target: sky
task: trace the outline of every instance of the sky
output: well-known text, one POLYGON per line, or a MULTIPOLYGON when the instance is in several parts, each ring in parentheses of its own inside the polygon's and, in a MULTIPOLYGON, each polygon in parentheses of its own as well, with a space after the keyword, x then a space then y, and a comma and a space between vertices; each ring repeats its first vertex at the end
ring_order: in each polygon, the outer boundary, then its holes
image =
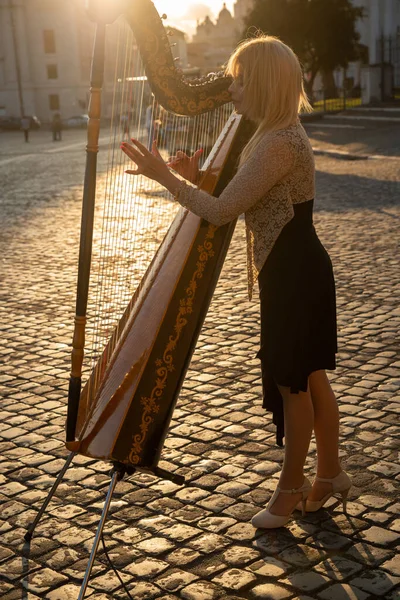
MULTIPOLYGON (((207 14, 213 19, 217 16, 223 6, 223 0, 202 0, 198 1, 194 0, 153 0, 156 7, 161 16, 164 12, 168 18, 164 23, 172 25, 191 35, 195 32, 196 24, 197 19, 203 20, 207 14)), ((233 15, 233 5, 236 0, 226 0, 226 6, 233 15)))

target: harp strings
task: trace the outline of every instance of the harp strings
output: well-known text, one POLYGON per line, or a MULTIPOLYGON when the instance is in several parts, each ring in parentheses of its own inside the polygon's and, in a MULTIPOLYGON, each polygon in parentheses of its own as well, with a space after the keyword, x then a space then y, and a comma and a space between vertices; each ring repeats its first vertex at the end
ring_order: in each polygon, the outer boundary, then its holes
POLYGON ((160 153, 165 160, 180 150, 190 153, 203 147, 202 161, 206 158, 231 113, 231 105, 225 105, 215 111, 194 117, 181 117, 168 112, 157 103, 148 86, 143 66, 131 30, 122 19, 110 28, 110 36, 114 48, 115 72, 106 174, 98 177, 91 277, 89 295, 87 337, 85 348, 85 365, 86 375, 92 372, 88 386, 89 403, 101 384, 105 370, 134 304, 134 295, 157 249, 165 235, 179 207, 169 194, 158 183, 140 176, 127 176, 124 171, 134 166, 120 150, 120 142, 135 136, 149 148, 153 139, 157 141, 160 153))
POLYGON ((130 28, 121 20, 118 27, 113 26, 111 34, 114 45, 115 66, 112 107, 110 123, 107 168, 106 173, 98 177, 91 280, 89 293, 88 322, 85 355, 86 373, 92 371, 91 384, 93 391, 97 388, 109 358, 119 338, 121 327, 120 318, 130 301, 167 230, 178 207, 157 183, 140 177, 129 177, 123 171, 131 166, 120 149, 121 141, 132 136, 139 138, 144 143, 148 143, 145 122, 146 98, 149 94, 142 64, 130 28), (108 346, 97 368, 93 369, 108 341, 108 346))

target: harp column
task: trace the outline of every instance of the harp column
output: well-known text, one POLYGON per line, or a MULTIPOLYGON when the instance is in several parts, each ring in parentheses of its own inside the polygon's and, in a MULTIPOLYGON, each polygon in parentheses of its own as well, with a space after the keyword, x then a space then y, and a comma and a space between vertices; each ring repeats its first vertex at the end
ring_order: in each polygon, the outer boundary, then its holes
POLYGON ((101 99, 104 71, 106 25, 113 22, 120 15, 120 2, 113 6, 105 0, 87 0, 86 5, 88 17, 96 22, 96 29, 91 70, 90 95, 88 114, 89 118, 87 133, 86 160, 83 195, 80 242, 75 324, 72 346, 71 369, 68 397, 68 408, 66 428, 66 442, 73 442, 75 438, 75 433, 81 389, 82 366, 84 354, 86 319, 92 250, 92 242, 96 187, 97 158, 100 128, 101 108, 101 99))

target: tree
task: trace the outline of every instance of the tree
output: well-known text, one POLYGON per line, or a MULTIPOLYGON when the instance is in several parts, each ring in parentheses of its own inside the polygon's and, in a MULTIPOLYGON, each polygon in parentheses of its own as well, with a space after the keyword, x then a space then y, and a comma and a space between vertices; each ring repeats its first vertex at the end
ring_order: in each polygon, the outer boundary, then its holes
POLYGON ((293 48, 303 65, 305 71, 308 75, 307 82, 308 91, 312 90, 315 77, 320 71, 326 83, 333 82, 333 71, 339 67, 347 67, 348 63, 357 59, 360 54, 359 35, 356 29, 356 21, 363 16, 363 9, 352 5, 351 0, 255 0, 254 5, 245 22, 245 36, 254 35, 254 30, 260 30, 268 34, 277 36, 293 48))

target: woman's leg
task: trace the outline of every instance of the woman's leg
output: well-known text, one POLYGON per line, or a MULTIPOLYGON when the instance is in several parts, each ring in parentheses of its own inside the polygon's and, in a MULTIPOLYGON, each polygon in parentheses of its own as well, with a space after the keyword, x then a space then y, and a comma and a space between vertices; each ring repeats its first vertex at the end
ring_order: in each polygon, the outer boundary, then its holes
MULTIPOLYGON (((314 411, 314 427, 317 449, 317 476, 322 478, 331 479, 337 476, 341 470, 339 459, 339 412, 335 396, 325 371, 320 370, 312 373, 309 377, 309 385, 314 411)), ((309 497, 310 500, 320 500, 332 489, 331 484, 327 483, 316 482, 309 497)))
MULTIPOLYGON (((303 469, 308 451, 313 428, 314 414, 310 391, 291 394, 290 388, 278 386, 283 399, 285 428, 285 453, 283 466, 279 481, 279 487, 286 490, 298 488, 303 485, 304 477, 303 469)), ((285 516, 290 513, 301 498, 301 494, 280 494, 269 511, 273 514, 285 516)))

